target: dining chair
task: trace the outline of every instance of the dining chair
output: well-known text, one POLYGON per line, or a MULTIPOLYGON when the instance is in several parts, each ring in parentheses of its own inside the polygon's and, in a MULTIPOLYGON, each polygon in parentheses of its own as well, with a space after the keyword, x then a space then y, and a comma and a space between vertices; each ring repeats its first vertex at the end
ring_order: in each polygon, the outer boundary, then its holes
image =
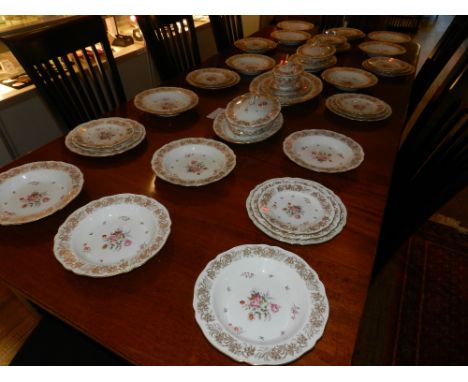
POLYGON ((445 80, 433 95, 431 99, 408 134, 400 148, 396 160, 383 221, 374 271, 374 275, 381 269, 397 248, 431 216, 468 184, 468 91, 468 56, 466 49, 445 80))
POLYGON ((240 15, 210 15, 209 17, 218 52, 233 46, 235 41, 244 37, 242 19, 240 15))
POLYGON ((454 52, 459 48, 468 35, 468 16, 455 16, 451 23, 434 48, 426 60, 417 74, 413 85, 408 110, 408 115, 411 115, 419 102, 454 52))
POLYGON ((127 101, 120 77, 107 36, 104 20, 99 16, 78 16, 72 18, 68 18, 31 31, 15 32, 3 35, 1 39, 9 48, 21 65, 56 116, 63 121, 66 127, 70 129, 83 122, 101 117, 107 112, 114 109, 118 105, 127 101))
POLYGON ((192 16, 172 16, 138 16, 137 18, 140 29, 146 42, 146 46, 150 53, 154 64, 159 74, 161 80, 165 80, 192 69, 199 66, 201 62, 199 47, 195 29, 194 21, 192 16))

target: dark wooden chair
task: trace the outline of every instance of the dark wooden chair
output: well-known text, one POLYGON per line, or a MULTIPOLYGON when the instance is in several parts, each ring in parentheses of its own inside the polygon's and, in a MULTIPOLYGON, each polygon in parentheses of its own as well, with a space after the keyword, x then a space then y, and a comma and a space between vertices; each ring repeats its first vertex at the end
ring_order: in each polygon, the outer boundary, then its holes
POLYGON ((213 16, 209 16, 212 29, 215 40, 218 52, 233 46, 235 41, 244 37, 243 29, 242 20, 241 16, 237 15, 217 15, 213 16))
POLYGON ((138 16, 137 19, 148 49, 158 72, 161 80, 165 80, 198 67, 201 62, 198 41, 196 35, 194 22, 192 16, 138 16))
POLYGON ((455 16, 453 20, 420 69, 415 79, 413 86, 408 109, 408 115, 412 114, 419 102, 455 51, 459 48, 468 35, 468 16, 455 16))
POLYGON ((1 39, 10 49, 31 79, 54 113, 70 129, 83 122, 100 117, 120 104, 127 101, 116 64, 110 47, 104 22, 100 16, 82 16, 59 21, 36 30, 3 35, 1 39))
POLYGON ((382 227, 374 273, 378 272, 397 248, 433 214, 460 191, 468 185, 468 91, 468 52, 461 47, 455 54, 462 54, 447 77, 421 114, 401 146, 397 156, 382 227))

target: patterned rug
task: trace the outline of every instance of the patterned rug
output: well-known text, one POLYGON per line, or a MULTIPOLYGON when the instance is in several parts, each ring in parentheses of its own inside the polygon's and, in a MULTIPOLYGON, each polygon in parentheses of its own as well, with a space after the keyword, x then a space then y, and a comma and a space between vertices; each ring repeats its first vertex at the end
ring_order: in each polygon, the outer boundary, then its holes
POLYGON ((468 299, 468 234, 438 223, 428 221, 412 236, 401 247, 374 281, 370 288, 353 359, 353 365, 468 365, 468 319, 467 315, 468 299))
POLYGON ((467 313, 468 301, 468 235, 446 226, 428 221, 417 233, 410 238, 407 247, 402 291, 393 352, 392 365, 468 365, 468 317, 467 313))

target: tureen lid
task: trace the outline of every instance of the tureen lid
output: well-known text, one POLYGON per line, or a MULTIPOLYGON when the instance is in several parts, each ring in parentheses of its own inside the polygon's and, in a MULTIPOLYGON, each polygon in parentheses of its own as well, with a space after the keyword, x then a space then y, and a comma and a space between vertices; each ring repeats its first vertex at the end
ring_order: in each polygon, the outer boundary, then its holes
POLYGON ((302 65, 298 64, 292 60, 285 59, 287 60, 286 61, 281 62, 277 65, 274 67, 273 71, 275 75, 280 76, 296 76, 302 74, 304 71, 302 65))

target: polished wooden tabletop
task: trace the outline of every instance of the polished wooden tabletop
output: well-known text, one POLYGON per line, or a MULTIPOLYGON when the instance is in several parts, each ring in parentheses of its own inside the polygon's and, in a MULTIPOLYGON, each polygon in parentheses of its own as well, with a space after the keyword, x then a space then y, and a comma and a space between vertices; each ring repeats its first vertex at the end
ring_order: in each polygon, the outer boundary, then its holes
MULTIPOLYGON (((325 287, 330 307, 329 317, 323 336, 312 350, 292 363, 299 365, 350 365, 369 284, 394 160, 397 152, 413 78, 380 79, 378 84, 364 92, 380 98, 391 105, 394 114, 386 120, 378 122, 356 122, 334 115, 325 108, 325 98, 339 91, 324 82, 324 91, 316 99, 283 109, 284 125, 278 133, 265 141, 249 145, 228 144, 237 155, 237 165, 225 179, 202 187, 186 187, 174 185, 155 177, 150 164, 153 153, 167 142, 185 137, 205 137, 219 140, 212 130, 213 121, 206 116, 216 109, 225 107, 233 97, 247 92, 251 77, 242 76, 241 82, 234 87, 222 90, 203 90, 192 88, 200 97, 198 106, 193 110, 172 118, 162 118, 137 110, 131 101, 115 110, 112 115, 135 119, 146 127, 147 137, 140 145, 128 152, 108 158, 92 158, 76 155, 66 148, 62 137, 9 164, 2 171, 29 162, 47 160, 65 161, 78 166, 84 174, 85 184, 79 196, 62 210, 39 221, 17 226, 1 226, 0 280, 24 296, 132 363, 146 365, 231 365, 237 363, 210 345, 195 320, 192 304, 195 281, 208 262, 220 253, 238 245, 262 243, 281 247, 302 257, 318 274, 325 287), (158 254, 142 266, 128 273, 106 278, 93 278, 77 275, 65 269, 53 256, 53 239, 59 227, 74 210, 100 197, 118 193, 133 193, 146 195, 159 201, 168 209, 172 222, 172 230, 166 244, 158 254), (249 218, 245 206, 246 198, 254 187, 267 179, 287 176, 314 180, 333 190, 342 200, 347 208, 348 219, 343 231, 329 242, 317 245, 297 246, 280 242, 269 237, 256 228, 249 218), (282 151, 282 142, 291 132, 312 128, 329 129, 349 136, 364 148, 365 160, 357 169, 345 173, 327 174, 310 171, 291 162, 282 151)), ((359 67, 366 57, 353 42, 351 51, 338 54, 338 65, 359 67)), ((204 66, 225 67, 224 60, 239 50, 232 49, 205 62, 204 66)), ((296 48, 278 46, 270 55, 279 60, 294 52, 296 48)), ((402 59, 415 64, 417 45, 410 42, 402 59)), ((181 77, 169 84, 191 88, 181 77)), ((268 36, 272 29, 267 27, 258 34, 268 36)))

